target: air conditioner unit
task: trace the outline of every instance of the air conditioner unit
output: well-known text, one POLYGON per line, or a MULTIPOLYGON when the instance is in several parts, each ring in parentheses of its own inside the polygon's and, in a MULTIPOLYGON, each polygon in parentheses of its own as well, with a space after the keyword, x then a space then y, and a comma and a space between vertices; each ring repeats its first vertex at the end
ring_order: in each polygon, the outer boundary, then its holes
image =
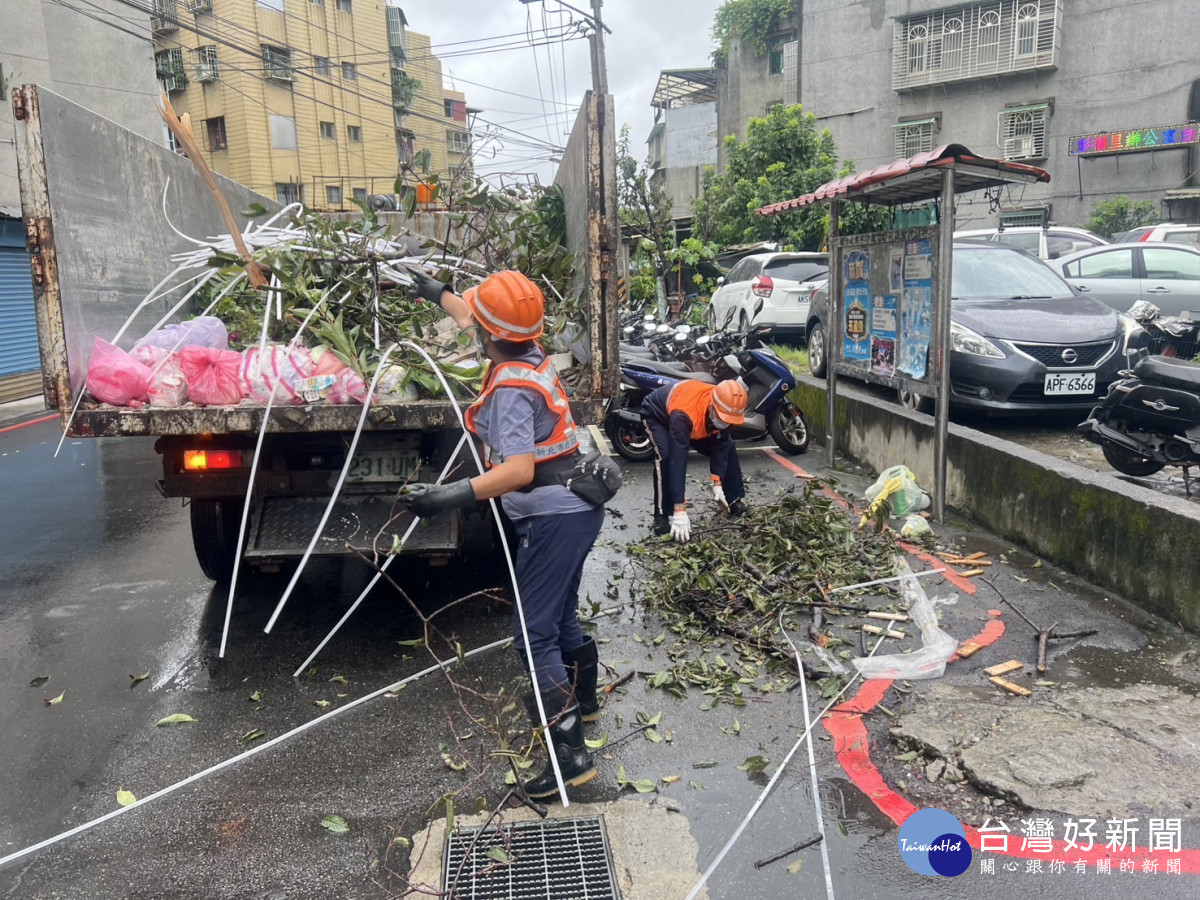
POLYGON ((212 4, 212 0, 187 0, 189 12, 190 11, 194 13, 201 12, 211 12, 213 7, 212 4))
POLYGON ((218 80, 218 75, 215 67, 205 64, 201 64, 197 66, 196 81, 200 83, 208 83, 218 80))
POLYGON ((1031 158, 1035 156, 1034 139, 1032 135, 1024 135, 1005 139, 1003 148, 1004 152, 1004 158, 1009 160, 1031 158))

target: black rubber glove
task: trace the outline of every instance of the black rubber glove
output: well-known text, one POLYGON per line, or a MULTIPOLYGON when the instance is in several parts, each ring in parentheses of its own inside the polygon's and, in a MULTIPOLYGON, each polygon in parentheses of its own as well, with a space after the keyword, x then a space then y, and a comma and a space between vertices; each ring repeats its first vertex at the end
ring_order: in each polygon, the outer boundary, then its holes
POLYGON ((410 269, 409 271, 413 278, 415 291, 419 297, 431 303, 441 306, 441 297, 444 291, 449 290, 447 285, 419 269, 410 269))
POLYGON ((458 508, 469 508, 478 503, 469 479, 463 479, 452 483, 439 485, 422 483, 409 485, 400 498, 417 516, 424 518, 449 509, 458 508))

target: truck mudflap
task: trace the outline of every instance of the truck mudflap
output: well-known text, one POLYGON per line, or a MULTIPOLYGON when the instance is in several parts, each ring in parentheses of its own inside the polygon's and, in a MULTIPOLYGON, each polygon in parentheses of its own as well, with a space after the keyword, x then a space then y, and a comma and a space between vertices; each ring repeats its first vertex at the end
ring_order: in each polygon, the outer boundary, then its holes
MULTIPOLYGON (((378 552, 381 562, 392 549, 395 539, 402 538, 412 521, 413 516, 377 494, 351 494, 340 495, 312 552, 314 556, 343 556, 357 552, 372 558, 378 552)), ((267 496, 254 510, 243 555, 247 562, 260 563, 297 558, 304 554, 328 504, 328 496, 267 496)), ((450 557, 459 553, 462 519, 460 511, 453 510, 421 521, 403 547, 402 553, 450 557)))

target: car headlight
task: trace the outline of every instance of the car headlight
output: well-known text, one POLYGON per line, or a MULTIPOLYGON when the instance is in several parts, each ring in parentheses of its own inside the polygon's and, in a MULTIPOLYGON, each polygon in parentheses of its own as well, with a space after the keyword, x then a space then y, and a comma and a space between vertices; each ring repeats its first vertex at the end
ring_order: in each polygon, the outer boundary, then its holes
POLYGON ((1005 354, 990 341, 973 331, 952 321, 951 326, 951 340, 952 350, 961 353, 999 359, 1005 358, 1005 354))
POLYGON ((1130 350, 1146 346, 1148 342, 1148 334, 1138 321, 1128 314, 1120 313, 1119 317, 1122 327, 1122 352, 1127 354, 1130 350))

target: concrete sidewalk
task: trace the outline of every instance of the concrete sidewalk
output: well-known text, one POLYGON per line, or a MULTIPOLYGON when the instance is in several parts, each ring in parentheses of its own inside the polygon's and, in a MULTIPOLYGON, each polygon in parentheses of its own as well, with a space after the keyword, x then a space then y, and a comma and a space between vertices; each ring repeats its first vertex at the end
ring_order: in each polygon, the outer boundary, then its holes
POLYGON ((47 409, 43 398, 40 395, 33 397, 0 404, 0 429, 19 427, 24 424, 53 414, 57 416, 57 411, 47 409))

